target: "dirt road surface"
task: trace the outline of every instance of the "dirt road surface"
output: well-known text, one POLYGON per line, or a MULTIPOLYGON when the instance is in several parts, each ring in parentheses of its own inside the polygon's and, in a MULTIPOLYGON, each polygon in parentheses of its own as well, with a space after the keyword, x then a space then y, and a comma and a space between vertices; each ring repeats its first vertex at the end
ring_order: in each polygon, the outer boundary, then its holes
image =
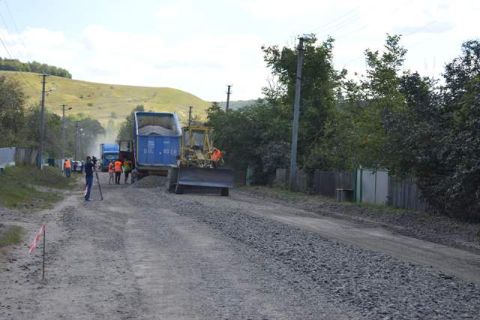
POLYGON ((30 239, 42 222, 47 224, 46 282, 41 281, 41 249, 29 257, 25 243, 4 254, 0 263, 0 319, 480 319, 480 256, 474 253, 399 235, 377 226, 365 225, 317 215, 306 210, 255 198, 244 192, 232 191, 230 197, 221 197, 216 194, 171 194, 160 188, 105 184, 107 176, 101 174, 104 201, 100 201, 96 188, 92 202, 82 202, 81 192, 72 193, 54 209, 35 214, 24 215, 2 211, 2 218, 13 220, 27 230, 30 239))

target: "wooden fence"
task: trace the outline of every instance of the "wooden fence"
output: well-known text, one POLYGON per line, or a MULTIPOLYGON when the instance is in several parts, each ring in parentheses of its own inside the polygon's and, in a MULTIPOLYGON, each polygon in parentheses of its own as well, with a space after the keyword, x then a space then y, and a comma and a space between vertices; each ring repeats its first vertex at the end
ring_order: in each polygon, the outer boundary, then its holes
POLYGON ((422 211, 427 211, 431 209, 427 202, 422 198, 421 192, 417 186, 414 178, 407 178, 402 180, 389 176, 388 197, 388 205, 399 208, 403 208, 422 211))
POLYGON ((24 148, 16 147, 15 158, 15 164, 18 165, 35 165, 36 163, 38 152, 36 149, 30 148, 24 148))
MULTIPOLYGON (((313 191, 314 193, 333 198, 336 196, 336 189, 342 189, 353 190, 354 199, 359 202, 393 206, 394 207, 422 211, 427 211, 431 210, 431 206, 422 198, 421 192, 415 182, 414 178, 399 179, 389 175, 387 171, 381 170, 360 169, 354 172, 346 171, 329 171, 315 170, 312 183, 313 190, 307 188, 307 176, 304 172, 300 170, 297 175, 297 190, 301 192, 313 191)), ((288 182, 289 174, 288 169, 277 169, 274 184, 278 186, 288 187, 288 182)))
POLYGON ((345 189, 354 190, 355 180, 355 176, 354 172, 344 171, 325 171, 315 170, 313 180, 313 189, 314 193, 315 193, 330 197, 335 197, 336 189, 345 189))

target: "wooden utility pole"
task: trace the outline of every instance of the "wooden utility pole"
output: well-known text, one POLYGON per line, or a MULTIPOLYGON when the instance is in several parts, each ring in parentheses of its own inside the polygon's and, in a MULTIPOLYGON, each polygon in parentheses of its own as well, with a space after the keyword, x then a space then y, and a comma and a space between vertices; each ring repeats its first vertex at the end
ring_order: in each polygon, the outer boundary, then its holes
POLYGON ((230 111, 229 110, 230 97, 231 93, 231 85, 227 85, 227 95, 226 108, 226 112, 230 111))
POLYGON ((78 135, 79 123, 77 120, 75 123, 75 132, 74 155, 74 159, 72 160, 76 161, 77 159, 77 151, 78 139, 78 135))
MULTIPOLYGON (((65 157, 65 142, 66 138, 65 131, 65 107, 67 107, 67 105, 63 104, 62 107, 62 142, 61 146, 62 146, 61 154, 62 164, 65 157)), ((73 108, 69 107, 68 110, 70 110, 73 108)))
POLYGON ((188 123, 188 127, 192 126, 191 125, 192 119, 192 108, 194 107, 190 106, 189 107, 189 114, 188 123))
POLYGON ((37 165, 40 169, 42 168, 43 160, 44 147, 45 131, 45 121, 44 117, 45 109, 45 90, 46 80, 47 74, 42 74, 42 89, 41 100, 40 121, 40 139, 39 154, 37 160, 37 165))
POLYGON ((302 67, 303 67, 304 49, 303 45, 305 38, 300 36, 299 43, 297 49, 298 54, 297 57, 297 64, 296 81, 294 103, 294 107, 292 129, 291 154, 289 181, 290 186, 290 190, 294 191, 296 189, 297 171, 297 145, 298 137, 299 115, 300 105, 301 89, 302 67))

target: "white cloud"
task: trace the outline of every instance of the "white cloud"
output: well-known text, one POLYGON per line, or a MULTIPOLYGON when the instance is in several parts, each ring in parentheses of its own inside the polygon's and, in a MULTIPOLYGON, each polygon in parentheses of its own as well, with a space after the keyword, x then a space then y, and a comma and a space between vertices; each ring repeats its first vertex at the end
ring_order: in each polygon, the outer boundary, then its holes
MULTIPOLYGON (((153 25, 149 25, 145 32, 127 27, 121 31, 107 24, 84 25, 80 33, 69 33, 41 28, 26 28, 18 34, 0 30, 0 34, 14 57, 24 60, 36 60, 68 69, 76 79, 108 83, 173 87, 185 90, 209 100, 224 100, 226 84, 233 84, 234 92, 233 99, 246 99, 259 97, 268 75, 260 49, 261 45, 295 45, 295 36, 304 33, 315 32, 321 41, 330 35, 336 39, 334 53, 335 62, 338 68, 346 67, 350 72, 364 72, 365 66, 363 53, 366 48, 382 49, 386 33, 404 32, 403 43, 409 51, 406 63, 409 68, 431 75, 438 75, 445 63, 460 53, 461 42, 478 36, 477 18, 480 12, 480 2, 473 0, 459 0, 454 3, 447 0, 401 0, 394 2, 371 0, 360 1, 321 0, 251 0, 201 3, 191 0, 161 1, 154 11, 144 14, 150 17, 155 17, 153 25), (235 9, 228 12, 217 11, 223 5, 223 11, 228 5, 235 9)), ((5 56, 4 49, 0 47, 0 55, 5 56)))
POLYGON ((209 100, 223 100, 226 83, 235 83, 237 98, 242 99, 258 97, 265 78, 260 49, 261 40, 253 36, 207 36, 190 38, 171 45, 167 44, 161 36, 139 34, 124 32, 115 32, 99 25, 92 25, 85 28, 80 38, 67 39, 64 33, 42 29, 29 29, 20 35, 10 34, 7 38, 13 56, 22 60, 36 60, 68 69, 76 79, 98 82, 147 86, 164 86, 182 89, 209 100), (32 54, 26 54, 20 43, 21 37, 32 54))

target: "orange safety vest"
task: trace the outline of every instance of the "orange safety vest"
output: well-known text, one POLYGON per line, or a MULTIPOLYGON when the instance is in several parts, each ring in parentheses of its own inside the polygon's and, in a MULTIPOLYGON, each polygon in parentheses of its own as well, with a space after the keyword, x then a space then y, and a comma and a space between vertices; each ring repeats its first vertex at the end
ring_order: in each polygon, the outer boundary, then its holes
POLYGON ((114 165, 111 161, 108 166, 108 171, 109 173, 113 173, 114 171, 114 165))
POLYGON ((115 172, 122 172, 121 166, 122 168, 122 162, 120 161, 115 161, 114 165, 115 169, 114 168, 115 172))
POLYGON ((68 160, 65 160, 64 167, 65 169, 69 169, 71 168, 71 164, 70 160, 66 159, 68 160))
POLYGON ((218 149, 214 149, 214 151, 213 151, 211 156, 211 160, 215 161, 219 161, 222 157, 222 152, 218 149))

